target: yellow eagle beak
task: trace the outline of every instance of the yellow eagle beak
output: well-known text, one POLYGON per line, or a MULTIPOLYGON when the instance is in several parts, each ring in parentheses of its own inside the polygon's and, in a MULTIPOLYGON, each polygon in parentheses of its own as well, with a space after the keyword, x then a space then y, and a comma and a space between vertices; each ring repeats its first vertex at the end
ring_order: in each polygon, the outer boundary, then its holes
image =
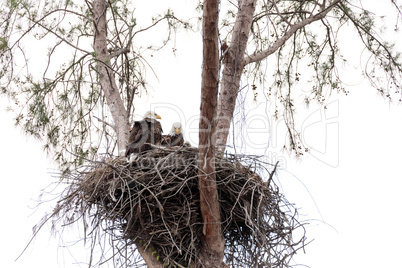
POLYGON ((178 136, 179 133, 180 128, 179 130, 179 128, 175 128, 176 133, 178 136))
POLYGON ((162 119, 161 116, 157 115, 156 114, 156 119, 162 119))

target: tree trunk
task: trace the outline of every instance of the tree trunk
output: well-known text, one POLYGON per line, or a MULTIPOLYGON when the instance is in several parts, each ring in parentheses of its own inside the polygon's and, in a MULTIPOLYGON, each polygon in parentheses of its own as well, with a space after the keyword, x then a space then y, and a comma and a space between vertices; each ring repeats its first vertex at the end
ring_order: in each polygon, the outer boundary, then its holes
POLYGON ((220 211, 215 173, 215 139, 214 134, 216 127, 215 121, 218 89, 219 65, 218 30, 219 0, 205 0, 203 8, 203 62, 201 92, 201 116, 199 126, 199 145, 198 162, 199 174, 198 172, 200 195, 200 206, 203 224, 204 244, 203 252, 199 259, 203 267, 222 267, 222 263, 224 252, 224 241, 221 228, 220 211))
POLYGON ((234 111, 240 83, 241 75, 245 65, 243 61, 251 26, 256 4, 256 0, 241 0, 239 3, 239 8, 236 19, 230 44, 224 58, 224 67, 222 75, 222 81, 221 90, 219 96, 217 118, 216 145, 218 153, 223 153, 225 149, 230 126, 234 111))
MULTIPOLYGON (((107 25, 106 12, 107 8, 105 0, 95 0, 93 4, 94 28, 94 47, 96 55, 97 65, 101 87, 105 95, 106 101, 111 113, 114 123, 114 127, 117 137, 117 143, 119 156, 124 156, 129 134, 130 126, 125 107, 115 80, 114 73, 110 65, 110 55, 107 49, 107 25)), ((136 245, 141 255, 149 268, 162 268, 163 264, 155 258, 149 250, 145 250, 140 244, 136 243, 136 245)))
POLYGON ((114 126, 117 137, 117 141, 118 151, 120 156, 124 155, 129 133, 129 121, 126 115, 126 110, 115 81, 114 72, 110 65, 110 56, 107 49, 107 27, 106 12, 107 8, 105 0, 95 0, 93 3, 94 27, 94 47, 96 55, 98 73, 102 90, 104 92, 107 104, 109 108, 114 122, 114 126))
POLYGON ((291 25, 284 35, 271 44, 267 49, 252 55, 245 57, 245 50, 246 48, 256 4, 256 0, 239 0, 239 9, 234 26, 232 38, 230 42, 230 46, 227 51, 224 58, 224 67, 222 75, 222 83, 218 103, 216 140, 217 152, 221 154, 225 151, 230 126, 233 116, 239 89, 241 76, 243 70, 246 65, 255 62, 263 60, 276 51, 285 44, 287 40, 293 36, 298 30, 316 21, 324 18, 341 0, 338 0, 331 3, 316 14, 312 15, 296 24, 291 25))
POLYGON ((152 250, 147 249, 147 250, 143 248, 143 246, 138 243, 136 243, 136 246, 138 250, 145 262, 148 268, 160 268, 167 267, 163 265, 163 263, 157 260, 152 253, 152 250))

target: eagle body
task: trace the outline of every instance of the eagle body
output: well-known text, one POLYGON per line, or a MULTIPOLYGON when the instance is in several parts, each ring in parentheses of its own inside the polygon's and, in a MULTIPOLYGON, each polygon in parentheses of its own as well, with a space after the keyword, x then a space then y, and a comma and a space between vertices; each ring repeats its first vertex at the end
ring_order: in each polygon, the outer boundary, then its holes
POLYGON ((155 114, 154 118, 152 118, 149 116, 140 121, 135 121, 133 127, 130 132, 128 144, 126 148, 126 155, 127 157, 134 153, 139 154, 137 153, 142 153, 148 151, 152 149, 152 145, 160 145, 162 136, 162 127, 160 122, 155 119, 161 117, 155 114))
POLYGON ((184 142, 182 127, 180 122, 175 122, 172 126, 172 128, 169 134, 170 135, 164 135, 162 136, 161 145, 167 147, 179 146, 183 146, 184 142))
POLYGON ((162 138, 161 145, 167 147, 179 146, 183 146, 184 142, 184 139, 182 134, 180 133, 177 135, 163 135, 162 138))

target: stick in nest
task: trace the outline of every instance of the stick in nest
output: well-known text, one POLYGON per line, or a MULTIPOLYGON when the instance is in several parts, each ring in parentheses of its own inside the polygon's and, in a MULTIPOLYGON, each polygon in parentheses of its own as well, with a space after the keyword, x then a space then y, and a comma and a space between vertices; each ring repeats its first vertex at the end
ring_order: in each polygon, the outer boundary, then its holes
MULTIPOLYGON (((70 184, 60 202, 56 212, 51 216, 67 225, 82 219, 85 225, 91 223, 86 232, 90 239, 99 239, 95 234, 103 233, 103 238, 110 234, 115 249, 112 258, 129 267, 136 265, 131 257, 135 249, 134 243, 139 243, 145 250, 152 245, 153 254, 166 265, 190 267, 196 266, 198 254, 202 251, 202 225, 197 173, 197 148, 182 147, 175 149, 157 148, 139 156, 131 164, 121 158, 108 158, 101 162, 89 162, 86 168, 70 176, 69 180, 70 184)), ((216 176, 220 205, 223 234, 225 238, 225 263, 235 267, 288 267, 291 257, 305 244, 304 227, 297 220, 297 211, 282 195, 272 179, 278 164, 272 165, 260 161, 258 157, 242 155, 228 155, 224 157, 216 156, 216 176), (301 237, 295 241, 295 232, 299 229, 303 230, 301 237), (265 180, 258 174, 269 174, 265 180)))

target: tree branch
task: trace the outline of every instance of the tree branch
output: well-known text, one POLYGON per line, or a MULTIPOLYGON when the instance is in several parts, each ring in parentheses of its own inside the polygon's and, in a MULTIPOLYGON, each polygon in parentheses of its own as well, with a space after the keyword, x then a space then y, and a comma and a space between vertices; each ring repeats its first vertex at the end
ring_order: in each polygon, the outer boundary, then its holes
POLYGON ((114 123, 115 129, 117 136, 118 147, 119 155, 123 155, 124 153, 128 138, 129 128, 129 121, 126 117, 126 110, 115 80, 114 72, 110 65, 110 56, 107 49, 107 27, 106 10, 107 6, 105 0, 96 0, 93 4, 94 26, 94 43, 95 55, 97 62, 97 69, 102 90, 104 92, 107 104, 110 110, 114 123))
POLYGON ((203 256, 200 260, 203 267, 221 267, 224 254, 224 240, 222 234, 220 212, 220 208, 215 173, 215 140, 214 136, 216 121, 215 123, 219 77, 219 63, 218 30, 219 0, 204 0, 203 13, 203 26, 202 30, 203 36, 203 54, 201 96, 201 117, 199 125, 198 177, 200 194, 200 207, 203 226, 204 244, 203 256))
POLYGON ((260 61, 264 59, 277 51, 280 47, 284 45, 287 40, 300 29, 313 22, 324 18, 341 0, 337 0, 320 12, 316 14, 311 16, 304 20, 296 24, 291 25, 289 29, 282 37, 278 39, 270 46, 265 50, 251 55, 244 58, 243 62, 243 66, 247 65, 251 63, 260 61))
POLYGON ((230 42, 230 47, 225 51, 224 62, 224 68, 222 74, 222 80, 218 103, 217 118, 216 143, 218 153, 221 154, 225 151, 228 134, 235 107, 240 84, 241 75, 244 67, 242 64, 250 33, 250 29, 253 21, 252 19, 255 11, 257 0, 244 0, 239 2, 239 9, 237 14, 232 36, 230 42))

